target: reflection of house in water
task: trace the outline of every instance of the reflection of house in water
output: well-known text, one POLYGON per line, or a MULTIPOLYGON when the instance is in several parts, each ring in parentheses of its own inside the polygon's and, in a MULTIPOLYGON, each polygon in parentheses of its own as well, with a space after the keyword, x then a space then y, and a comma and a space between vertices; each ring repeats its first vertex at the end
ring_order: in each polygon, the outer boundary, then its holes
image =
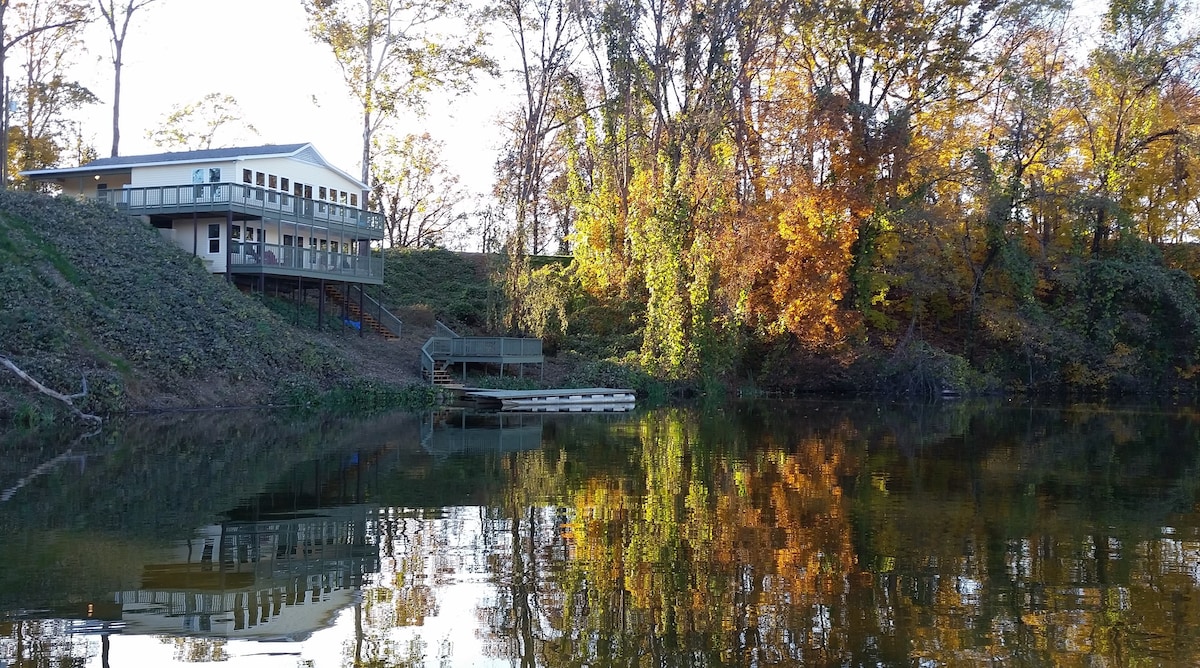
POLYGON ((540 448, 543 442, 543 433, 546 423, 546 416, 537 414, 486 412, 479 413, 460 410, 449 410, 431 414, 422 425, 421 443, 424 450, 435 457, 446 457, 453 454, 503 453, 516 452, 540 448))
POLYGON ((127 633, 210 634, 229 637, 280 638, 297 639, 329 624, 335 612, 351 603, 364 575, 378 570, 378 549, 367 527, 374 524, 375 507, 360 504, 329 508, 254 521, 234 521, 202 529, 200 536, 176 548, 168 561, 145 566, 140 589, 115 593, 116 603, 121 606, 127 633))
POLYGON ((128 634, 219 635, 232 638, 299 639, 329 624, 337 611, 351 604, 365 576, 379 569, 378 543, 374 532, 379 507, 363 503, 375 468, 396 453, 392 443, 365 450, 342 450, 294 468, 269 489, 228 514, 228 521, 198 530, 196 537, 178 545, 161 561, 143 567, 140 589, 115 593, 128 634))

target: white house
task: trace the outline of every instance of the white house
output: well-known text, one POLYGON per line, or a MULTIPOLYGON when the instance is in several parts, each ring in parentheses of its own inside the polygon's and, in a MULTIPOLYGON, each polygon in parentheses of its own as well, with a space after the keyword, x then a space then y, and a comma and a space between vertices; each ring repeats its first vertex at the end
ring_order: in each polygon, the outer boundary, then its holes
POLYGON ((366 209, 368 186, 325 160, 311 143, 296 144, 212 149, 98 159, 80 167, 26 171, 21 174, 32 181, 55 184, 63 194, 105 200, 119 210, 152 224, 164 237, 203 260, 207 268, 246 289, 292 294, 299 304, 313 291, 318 297, 318 325, 322 322, 327 297, 340 306, 342 322, 394 339, 400 332, 400 322, 365 292, 366 285, 383 285, 383 256, 371 254, 371 243, 384 239, 383 215, 366 209))
POLYGON ((64 194, 104 199, 130 215, 142 217, 175 243, 203 260, 213 273, 222 273, 243 284, 253 279, 262 287, 266 281, 330 281, 358 284, 382 284, 383 260, 370 255, 370 242, 383 240, 383 215, 366 210, 367 185, 327 162, 310 143, 175 152, 99 159, 78 167, 27 171, 21 174, 31 180, 56 184, 64 194))

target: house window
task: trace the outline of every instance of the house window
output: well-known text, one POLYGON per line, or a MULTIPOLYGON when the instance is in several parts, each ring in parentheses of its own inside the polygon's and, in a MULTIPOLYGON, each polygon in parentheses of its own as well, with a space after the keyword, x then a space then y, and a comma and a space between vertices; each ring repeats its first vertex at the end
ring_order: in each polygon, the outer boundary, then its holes
POLYGON ((242 181, 246 184, 252 184, 252 170, 248 169, 243 169, 242 181))
POLYGON ((256 178, 256 185, 261 186, 265 186, 265 174, 261 172, 256 172, 255 176, 256 178))
POLYGON ((313 195, 312 186, 305 184, 303 192, 303 197, 308 199, 312 199, 313 195))
POLYGON ((350 204, 353 208, 358 206, 358 195, 355 193, 351 193, 350 198, 350 204))
POLYGON ((220 252, 220 224, 209 224, 208 229, 208 252, 211 254, 216 254, 220 252))
POLYGON ((208 173, 208 181, 211 183, 217 183, 221 181, 221 168, 209 168, 208 173))
POLYGON ((202 168, 193 169, 192 177, 192 181, 194 185, 193 192, 193 198, 198 200, 204 197, 204 186, 202 185, 205 181, 206 174, 206 170, 202 168))
POLYGON ((285 177, 280 177, 280 190, 286 192, 290 190, 290 183, 289 179, 285 177))
POLYGON ((294 185, 293 194, 297 197, 304 197, 304 187, 302 183, 296 182, 294 185))
POLYGON ((348 200, 348 193, 345 191, 341 191, 339 194, 339 200, 341 204, 347 204, 348 200))
POLYGON ((274 189, 278 188, 278 181, 276 175, 268 175, 268 187, 274 189))
POLYGON ((327 191, 326 187, 319 187, 319 193, 318 198, 324 201, 327 197, 327 191))

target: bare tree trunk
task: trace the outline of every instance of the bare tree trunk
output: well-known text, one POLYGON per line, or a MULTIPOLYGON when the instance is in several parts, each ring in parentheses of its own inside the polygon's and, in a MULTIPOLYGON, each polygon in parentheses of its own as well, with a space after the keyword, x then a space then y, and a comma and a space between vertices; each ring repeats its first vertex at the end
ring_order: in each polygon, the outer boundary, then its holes
POLYGON ((114 42, 114 89, 113 104, 111 157, 118 157, 120 133, 119 127, 121 88, 122 57, 123 41, 114 42))
POLYGON ((121 8, 118 14, 118 7, 113 0, 97 0, 98 7, 110 30, 113 52, 112 62, 114 69, 114 86, 111 157, 118 157, 120 134, 119 126, 121 91, 121 80, 123 64, 123 48, 132 14, 157 0, 129 0, 121 8))

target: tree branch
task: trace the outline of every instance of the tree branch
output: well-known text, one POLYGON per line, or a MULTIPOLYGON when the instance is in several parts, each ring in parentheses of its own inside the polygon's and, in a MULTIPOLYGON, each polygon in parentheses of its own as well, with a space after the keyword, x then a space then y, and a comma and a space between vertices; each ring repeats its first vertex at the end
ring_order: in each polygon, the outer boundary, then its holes
POLYGON ((49 30, 72 26, 84 22, 82 19, 73 19, 49 25, 36 27, 26 31, 14 37, 7 42, 3 44, 3 52, 7 53, 8 49, 14 46, 27 37, 49 30))
POLYGON ((40 392, 64 403, 76 417, 87 422, 98 424, 102 422, 101 418, 95 415, 84 413, 74 404, 74 400, 87 396, 87 388, 86 377, 83 378, 81 392, 71 395, 65 395, 45 386, 27 374, 8 358, 0 355, 0 365, 7 368, 20 378, 40 392))

